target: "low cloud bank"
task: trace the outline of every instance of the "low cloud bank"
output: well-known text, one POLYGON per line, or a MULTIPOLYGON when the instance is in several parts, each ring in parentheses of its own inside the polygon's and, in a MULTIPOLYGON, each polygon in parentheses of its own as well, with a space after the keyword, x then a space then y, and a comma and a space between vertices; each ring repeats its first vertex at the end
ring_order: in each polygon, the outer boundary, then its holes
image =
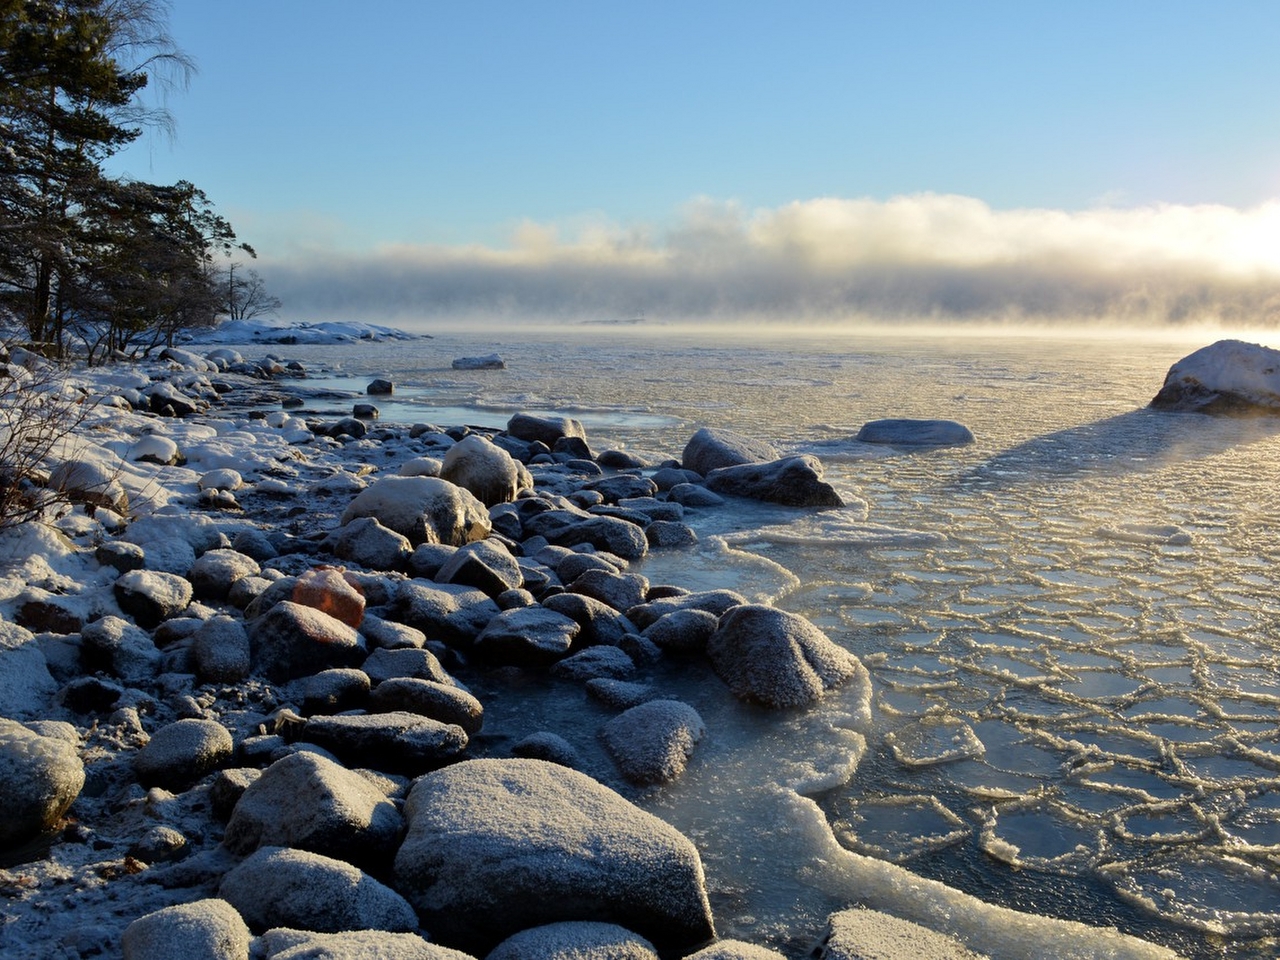
POLYGON ((348 318, 432 321, 473 317, 540 320, 733 319, 1020 322, 1097 321, 1149 324, 1280 325, 1280 200, 1247 211, 1218 206, 1166 206, 1072 212, 1036 209, 997 211, 972 198, 927 194, 882 201, 821 199, 750 212, 730 203, 696 201, 665 231, 600 226, 563 238, 554 227, 527 223, 515 232, 510 248, 393 247, 362 255, 323 253, 262 264, 262 272, 291 315, 320 319, 348 318))

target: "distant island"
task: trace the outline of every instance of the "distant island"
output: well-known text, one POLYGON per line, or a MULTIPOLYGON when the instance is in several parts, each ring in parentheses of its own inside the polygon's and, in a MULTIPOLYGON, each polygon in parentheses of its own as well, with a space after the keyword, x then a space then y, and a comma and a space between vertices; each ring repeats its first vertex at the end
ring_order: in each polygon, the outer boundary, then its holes
POLYGON ((432 338, 427 334, 413 334, 397 328, 357 321, 289 322, 256 319, 227 321, 215 327, 190 332, 184 342, 195 344, 219 343, 242 344, 333 344, 425 339, 432 338))

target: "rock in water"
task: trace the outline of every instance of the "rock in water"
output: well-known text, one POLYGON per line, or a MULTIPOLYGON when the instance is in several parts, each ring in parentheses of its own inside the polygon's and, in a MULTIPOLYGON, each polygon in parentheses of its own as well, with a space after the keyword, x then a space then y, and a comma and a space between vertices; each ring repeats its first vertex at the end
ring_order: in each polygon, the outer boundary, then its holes
POLYGON ((863 425, 855 439, 860 442, 908 446, 937 446, 966 445, 975 442, 974 434, 964 425, 952 420, 891 418, 872 421, 863 425))
POLYGON ((792 506, 813 507, 840 507, 845 504, 833 488, 822 479, 824 474, 821 462, 811 455, 800 455, 762 463, 751 463, 724 467, 711 471, 707 477, 707 486, 714 492, 792 506))
POLYGON ((956 940, 915 923, 877 911, 865 909, 850 909, 830 915, 830 931, 822 947, 821 960, 896 960, 908 956, 926 960, 987 960, 986 956, 972 951, 956 940))
POLYGON ((704 476, 715 469, 749 463, 771 461, 778 457, 778 451, 768 443, 750 438, 730 431, 703 427, 698 430, 687 443, 682 455, 682 467, 704 476))
POLYGON ((715 935, 701 862, 695 847, 670 825, 643 811, 588 776, 542 760, 486 759, 458 763, 419 778, 404 807, 409 829, 395 861, 396 888, 416 907, 423 925, 441 943, 483 953, 508 936, 536 925, 575 920, 616 923, 661 945, 688 949, 715 935))
POLYGON ((804 706, 819 700, 826 691, 866 671, 855 656, 830 641, 821 630, 800 616, 768 606, 747 604, 730 609, 722 618, 718 628, 707 642, 707 653, 716 672, 737 697, 775 708, 804 706))
POLYGON ((454 370, 498 370, 505 369, 505 363, 499 354, 494 353, 480 356, 460 357, 453 360, 451 365, 454 370))
POLYGON ((1280 351, 1236 340, 1222 340, 1198 350, 1177 362, 1170 368, 1160 391, 1149 404, 1153 409, 1198 412, 1212 414, 1280 414, 1280 351))

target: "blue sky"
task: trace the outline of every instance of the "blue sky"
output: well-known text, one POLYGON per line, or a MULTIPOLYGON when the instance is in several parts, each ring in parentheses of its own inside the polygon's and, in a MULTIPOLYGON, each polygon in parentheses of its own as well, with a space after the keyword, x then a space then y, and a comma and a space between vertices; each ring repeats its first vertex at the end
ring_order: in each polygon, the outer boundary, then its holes
MULTIPOLYGON (((891 266, 911 270, 940 259, 952 269, 972 230, 1007 253, 979 265, 984 284, 1014 246, 1032 249, 1042 270, 1068 243, 1052 227, 1066 223, 1072 255, 1117 243, 1145 274, 1207 264, 1214 284, 1231 271, 1220 249, 1271 245, 1244 256, 1254 273, 1280 276, 1275 199, 1280 197, 1280 5, 1272 2, 1182 2, 728 3, 450 3, 374 0, 359 6, 327 0, 174 0, 170 28, 200 68, 189 89, 169 95, 178 139, 148 136, 113 161, 116 170, 161 183, 187 178, 202 188, 260 254, 262 274, 301 312, 394 314, 442 287, 450 293, 424 310, 626 312, 653 301, 644 284, 703 283, 686 298, 658 296, 659 313, 713 310, 863 309, 868 270, 885 256, 878 238, 916 230, 915 247, 895 246, 891 266), (801 274, 781 276, 763 299, 736 298, 737 273, 693 274, 693 261, 750 260, 785 273, 776 251, 796 249, 795 235, 778 239, 779 221, 805 226, 799 248, 857 248, 815 294, 812 257, 801 274), (362 300, 359 291, 404 281, 401 299, 362 300), (338 270, 352 279, 340 303, 320 289, 338 270), (1172 220, 1186 233, 1171 254, 1172 220), (929 248, 940 232, 950 253, 929 248)), ((1035 307, 1005 281, 971 309, 994 309, 1011 296, 1015 313, 1035 307)), ((955 296, 940 294, 901 309, 951 312, 955 296)), ((1093 300, 1062 309, 1100 309, 1093 300)))

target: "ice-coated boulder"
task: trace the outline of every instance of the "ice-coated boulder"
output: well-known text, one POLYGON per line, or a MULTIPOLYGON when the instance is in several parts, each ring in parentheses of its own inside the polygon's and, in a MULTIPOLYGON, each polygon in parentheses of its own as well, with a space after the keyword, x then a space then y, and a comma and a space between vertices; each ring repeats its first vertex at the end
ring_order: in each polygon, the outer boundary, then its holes
POLYGON ((580 628, 573 619, 540 606, 506 609, 492 619, 475 639, 475 651, 491 663, 527 667, 547 666, 567 655, 580 628))
POLYGON ((4 808, 0 821, 0 849, 6 849, 37 835, 53 826, 77 798, 85 782, 85 771, 74 743, 62 738, 42 735, 15 721, 0 719, 0 807, 4 808))
POLYGON ((744 436, 728 430, 704 427, 694 433, 684 448, 681 460, 682 468, 703 476, 716 469, 755 462, 764 462, 777 459, 778 451, 769 443, 744 436))
POLYGON ((331 933, 349 930, 381 930, 391 932, 414 932, 419 924, 412 907, 400 894, 348 863, 306 851, 276 847, 262 847, 223 877, 218 893, 236 909, 251 928, 260 931, 280 927, 331 933))
POLYGON ((522 931, 503 941, 487 955, 486 960, 659 960, 653 944, 638 935, 615 924, 593 922, 571 921, 549 924, 522 931))
POLYGON ((333 933, 323 933, 282 928, 269 930, 254 943, 263 951, 263 960, 382 960, 389 957, 398 960, 476 960, 468 954, 432 943, 415 933, 400 933, 377 930, 356 930, 333 933))
POLYGON ((445 455, 439 476, 469 491, 488 507, 515 499, 520 490, 532 488, 533 484, 528 471, 505 450, 478 434, 471 434, 455 444, 445 455))
POLYGON ((683 773, 696 744, 706 734, 705 724, 694 708, 682 702, 671 700, 650 700, 627 710, 603 726, 601 734, 604 744, 625 778, 632 783, 639 785, 666 783, 677 778, 683 773))
POLYGON ((340 524, 345 525, 361 517, 371 516, 384 526, 405 536, 412 544, 439 543, 458 545, 485 538, 491 530, 487 509, 472 493, 442 478, 421 476, 408 477, 388 476, 378 480, 355 497, 342 516, 340 524))
POLYGON ((1162 387, 1149 405, 1156 409, 1221 414, 1280 413, 1280 350, 1236 340, 1222 340, 1198 350, 1178 361, 1169 369, 1162 387))
POLYGON ((592 778, 552 763, 521 759, 463 761, 419 778, 404 807, 409 829, 394 863, 396 887, 416 908, 424 926, 440 942, 466 950, 485 951, 518 931, 560 921, 594 921, 618 924, 666 947, 691 948, 715 935, 701 862, 695 847, 670 825, 638 808, 592 778))
POLYGON ((732 608, 722 617, 717 630, 707 641, 707 653, 716 672, 738 698, 777 708, 805 706, 821 698, 828 690, 867 672, 856 657, 830 641, 820 629, 799 615, 765 605, 747 604, 732 608))
POLYGON ((970 429, 955 421, 942 419, 918 419, 890 418, 871 421, 862 426, 855 438, 859 442, 909 446, 939 446, 966 445, 974 442, 975 438, 970 429))
POLYGON ((121 943, 123 960, 171 960, 176 957, 205 960, 248 960, 251 940, 250 930, 236 909, 224 899, 208 898, 158 909, 135 920, 124 930, 121 943))
POLYGON ((843 507, 843 501, 833 488, 823 480, 824 471, 821 462, 811 455, 799 455, 761 463, 750 463, 719 468, 710 472, 706 478, 707 487, 714 492, 791 506, 812 507, 843 507))
POLYGON ((988 960, 985 954, 976 953, 954 939, 918 924, 878 911, 861 908, 839 911, 829 917, 829 932, 824 942, 820 960, 900 960, 906 956, 922 960, 988 960))
POLYGON ((133 758, 133 767, 140 783, 145 787, 157 786, 176 791, 185 789, 208 773, 228 763, 232 757, 233 743, 230 732, 218 722, 206 719, 184 718, 160 728, 133 758))
POLYGON ((487 355, 458 357, 452 361, 451 368, 457 370, 498 370, 505 369, 505 362, 499 354, 492 353, 487 355))
POLYGON ((318 609, 286 600, 273 605, 266 613, 251 620, 247 626, 255 669, 274 682, 283 682, 331 667, 356 666, 365 658, 364 640, 353 628, 318 609))
POLYGON ((574 418, 554 416, 543 417, 525 413, 517 413, 509 419, 506 430, 508 434, 520 440, 545 443, 547 447, 554 448, 557 441, 563 438, 573 438, 586 439, 584 426, 574 418))
POLYGON ((453 761, 464 752, 469 742, 466 731, 456 724, 444 723, 423 715, 400 710, 374 714, 311 717, 301 732, 301 738, 322 747, 345 762, 395 773, 415 775, 453 761))
POLYGON ((392 855, 404 824, 394 804, 368 780, 319 754, 301 751, 277 760, 246 788, 235 805, 224 835, 224 844, 233 852, 244 855, 264 846, 289 846, 360 864, 381 862, 392 855))
POLYGON ((114 593, 121 610, 132 616, 141 627, 152 628, 164 620, 177 615, 192 601, 193 588, 190 582, 183 577, 175 574, 150 570, 133 570, 123 575, 114 582, 114 593))

